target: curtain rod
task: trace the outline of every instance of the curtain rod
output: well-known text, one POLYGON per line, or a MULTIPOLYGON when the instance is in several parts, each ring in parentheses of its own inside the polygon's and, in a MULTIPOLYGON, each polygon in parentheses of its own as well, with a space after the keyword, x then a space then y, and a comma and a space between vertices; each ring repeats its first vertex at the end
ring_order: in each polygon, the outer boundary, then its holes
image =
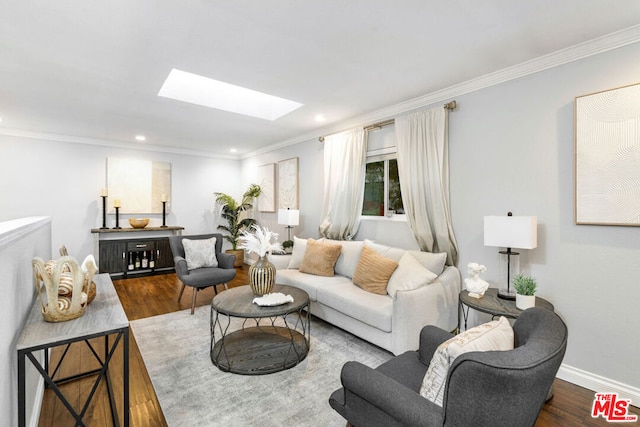
MULTIPOLYGON (((366 131, 381 128, 395 123, 395 119, 390 119, 362 127, 366 131)), ((457 102, 454 100, 447 103, 443 104, 443 108, 450 110, 454 110, 457 106, 457 102)), ((324 142, 325 138, 322 136, 318 138, 320 142, 324 142)))

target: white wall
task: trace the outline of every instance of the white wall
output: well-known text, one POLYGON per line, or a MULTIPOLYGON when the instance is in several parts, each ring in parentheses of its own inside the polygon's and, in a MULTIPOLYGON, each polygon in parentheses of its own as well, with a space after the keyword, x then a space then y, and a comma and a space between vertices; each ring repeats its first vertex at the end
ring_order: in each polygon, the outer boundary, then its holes
MULTIPOLYGON (((219 191, 236 196, 240 194, 239 161, 108 147, 0 135, 0 149, 2 165, 0 169, 0 221, 35 215, 46 215, 52 218, 52 236, 53 254, 57 255, 59 247, 64 244, 71 255, 82 260, 86 255, 94 252, 92 229, 102 226, 101 188, 106 187, 106 158, 111 157, 134 158, 170 162, 172 169, 171 211, 167 218, 167 224, 185 226, 184 234, 215 232, 219 219, 214 213, 214 192, 219 191)), ((161 225, 161 215, 151 215, 151 225, 161 225)), ((107 227, 113 227, 115 222, 114 215, 107 215, 107 227)), ((121 225, 128 226, 127 215, 121 215, 121 225)))
MULTIPOLYGON (((640 366, 637 362, 637 354, 640 349, 640 311, 636 308, 640 297, 640 227, 576 226, 573 219, 574 120, 573 115, 574 98, 581 95, 640 82, 640 43, 457 97, 458 108, 450 114, 451 205, 454 229, 460 249, 460 265, 464 275, 467 262, 479 262, 487 265, 486 279, 495 284, 499 276, 497 248, 483 247, 483 215, 503 215, 510 211, 517 215, 538 215, 538 248, 522 253, 521 265, 538 279, 540 296, 552 302, 569 327, 568 350, 559 376, 598 391, 613 387, 634 398, 634 404, 640 403, 640 366)), ((245 160, 242 166, 243 177, 251 177, 255 166, 295 156, 300 156, 301 215, 305 218, 304 228, 295 234, 308 237, 316 237, 322 196, 322 147, 315 139, 245 160)), ((403 247, 416 247, 406 224, 382 220, 362 222, 357 239, 369 238, 403 247)))

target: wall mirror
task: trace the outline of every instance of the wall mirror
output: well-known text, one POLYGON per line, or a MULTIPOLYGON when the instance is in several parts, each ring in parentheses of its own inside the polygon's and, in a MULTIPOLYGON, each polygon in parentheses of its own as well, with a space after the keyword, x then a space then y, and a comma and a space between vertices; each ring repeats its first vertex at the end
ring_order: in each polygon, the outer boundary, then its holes
POLYGON ((640 226, 640 83, 579 97, 575 100, 575 220, 577 224, 640 226))
POLYGON ((107 182, 109 198, 109 212, 115 212, 114 203, 116 199, 120 199, 120 214, 162 214, 162 196, 165 195, 168 201, 167 206, 168 213, 171 200, 171 164, 167 162, 161 162, 148 160, 115 158, 107 158, 107 182))

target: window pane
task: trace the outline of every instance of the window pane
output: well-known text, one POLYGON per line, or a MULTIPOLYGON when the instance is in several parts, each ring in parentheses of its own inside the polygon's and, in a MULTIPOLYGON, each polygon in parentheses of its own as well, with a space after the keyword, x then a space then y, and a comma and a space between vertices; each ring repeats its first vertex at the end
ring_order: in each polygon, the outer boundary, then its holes
POLYGON ((380 161, 366 164, 365 184, 363 210, 361 214, 365 215, 384 216, 384 161, 380 161))
POLYGON ((397 159, 392 159, 388 161, 389 167, 389 205, 388 209, 395 210, 395 214, 405 214, 404 210, 401 193, 398 172, 397 159))

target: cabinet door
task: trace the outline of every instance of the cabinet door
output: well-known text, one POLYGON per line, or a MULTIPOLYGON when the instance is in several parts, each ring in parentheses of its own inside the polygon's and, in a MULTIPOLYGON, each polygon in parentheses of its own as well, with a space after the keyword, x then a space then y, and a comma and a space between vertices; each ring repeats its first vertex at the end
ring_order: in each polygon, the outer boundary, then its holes
POLYGON ((125 268, 125 261, 124 256, 126 248, 126 243, 121 241, 113 240, 101 240, 99 243, 99 273, 109 273, 113 275, 124 274, 125 268))
POLYGON ((156 241, 156 256, 157 256, 155 269, 173 269, 174 267, 173 255, 170 246, 168 238, 158 238, 156 241))

